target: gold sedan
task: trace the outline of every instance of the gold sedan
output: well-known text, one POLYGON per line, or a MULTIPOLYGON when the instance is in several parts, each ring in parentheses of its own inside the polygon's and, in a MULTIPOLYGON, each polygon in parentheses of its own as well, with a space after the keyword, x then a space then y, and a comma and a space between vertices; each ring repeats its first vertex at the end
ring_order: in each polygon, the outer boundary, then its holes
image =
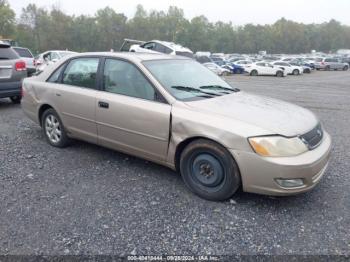
POLYGON ((37 76, 25 79, 23 83, 22 107, 26 115, 41 126, 48 142, 55 147, 66 147, 72 138, 83 140, 162 164, 180 172, 186 185, 195 193, 204 198, 212 200, 222 200, 230 198, 240 187, 247 192, 275 195, 286 195, 300 193, 313 188, 325 173, 331 148, 331 139, 314 114, 304 108, 278 100, 246 93, 232 87, 219 77, 197 62, 184 57, 156 54, 126 53, 86 53, 69 56, 50 66, 37 76))

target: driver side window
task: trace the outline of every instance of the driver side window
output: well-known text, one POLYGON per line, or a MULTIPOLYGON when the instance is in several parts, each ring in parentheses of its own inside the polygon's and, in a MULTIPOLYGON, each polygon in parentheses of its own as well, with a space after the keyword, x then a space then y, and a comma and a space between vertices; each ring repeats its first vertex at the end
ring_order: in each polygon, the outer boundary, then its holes
POLYGON ((112 93, 124 95, 154 101, 156 97, 156 94, 154 88, 144 76, 135 66, 128 62, 120 60, 114 59, 106 59, 104 68, 103 83, 103 87, 105 91, 112 93))

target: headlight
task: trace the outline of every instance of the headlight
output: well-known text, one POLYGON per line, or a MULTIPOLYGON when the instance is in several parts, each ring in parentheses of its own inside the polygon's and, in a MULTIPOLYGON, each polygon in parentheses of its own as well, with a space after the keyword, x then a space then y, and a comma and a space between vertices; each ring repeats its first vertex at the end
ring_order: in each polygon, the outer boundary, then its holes
POLYGON ((298 137, 288 138, 280 136, 264 136, 258 137, 249 138, 249 142, 253 149, 256 153, 262 156, 275 157, 285 157, 298 155, 307 151, 309 151, 307 147, 298 137))

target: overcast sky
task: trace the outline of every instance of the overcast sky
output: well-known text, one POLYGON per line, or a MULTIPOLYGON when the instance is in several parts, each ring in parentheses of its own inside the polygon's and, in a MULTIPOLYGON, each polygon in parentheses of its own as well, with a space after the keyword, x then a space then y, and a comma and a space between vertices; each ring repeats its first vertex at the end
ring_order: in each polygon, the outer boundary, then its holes
POLYGON ((214 0, 203 1, 199 0, 100 0, 96 1, 92 0, 8 0, 12 8, 19 14, 22 8, 26 6, 30 3, 34 3, 41 7, 49 8, 53 5, 58 5, 66 14, 88 14, 93 15, 99 9, 108 6, 113 8, 116 12, 123 13, 128 17, 132 17, 135 12, 137 4, 141 4, 147 9, 166 10, 170 4, 181 8, 184 10, 186 18, 190 18, 200 15, 205 15, 210 21, 214 22, 219 20, 227 22, 232 21, 235 25, 240 25, 248 23, 261 24, 273 23, 279 18, 284 17, 298 22, 311 23, 319 23, 327 21, 333 18, 344 24, 350 25, 350 0, 214 0))

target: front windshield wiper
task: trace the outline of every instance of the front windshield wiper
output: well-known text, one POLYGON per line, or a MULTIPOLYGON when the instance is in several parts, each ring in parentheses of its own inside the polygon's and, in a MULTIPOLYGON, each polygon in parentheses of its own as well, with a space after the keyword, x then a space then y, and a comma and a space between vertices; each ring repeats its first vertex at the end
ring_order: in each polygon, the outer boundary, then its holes
POLYGON ((225 87, 218 85, 208 85, 206 86, 201 86, 198 88, 203 89, 212 89, 221 90, 233 92, 236 92, 241 91, 237 88, 231 88, 225 87))
POLYGON ((207 92, 196 88, 185 86, 171 86, 171 88, 183 91, 190 92, 195 92, 211 96, 219 96, 221 95, 217 93, 207 92))

